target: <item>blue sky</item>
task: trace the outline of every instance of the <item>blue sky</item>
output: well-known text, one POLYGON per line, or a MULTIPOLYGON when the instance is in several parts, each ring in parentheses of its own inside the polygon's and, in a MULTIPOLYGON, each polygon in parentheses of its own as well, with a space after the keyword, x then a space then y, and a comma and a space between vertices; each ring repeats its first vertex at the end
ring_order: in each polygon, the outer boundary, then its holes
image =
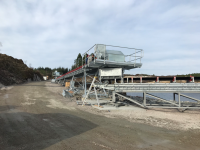
MULTIPOLYGON (((130 70, 125 72, 134 74, 141 73, 161 75, 169 75, 184 74, 200 72, 199 62, 200 56, 200 0, 178 0, 174 1, 170 0, 126 0, 122 1, 108 0, 87 0, 83 1, 79 0, 75 0, 71 1, 67 0, 0 0, 0 41, 3 45, 0 49, 2 53, 12 56, 19 59, 22 59, 35 68, 40 66, 47 67, 71 67, 75 58, 77 57, 78 53, 83 53, 95 44, 101 43, 102 44, 122 46, 144 49, 144 57, 142 60, 143 65, 142 68, 130 70)), ((130 49, 126 54, 133 52, 130 49)))

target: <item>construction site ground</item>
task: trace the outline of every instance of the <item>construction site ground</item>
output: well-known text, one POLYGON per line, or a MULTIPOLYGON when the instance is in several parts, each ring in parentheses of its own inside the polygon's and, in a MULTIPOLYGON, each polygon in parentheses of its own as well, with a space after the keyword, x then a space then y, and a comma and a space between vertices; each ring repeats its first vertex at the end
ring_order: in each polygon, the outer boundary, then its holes
POLYGON ((170 149, 177 150, 200 149, 200 110, 188 110, 183 113, 175 109, 157 109, 147 110, 136 107, 130 110, 123 110, 119 109, 113 110, 101 110, 85 105, 86 106, 77 105, 75 98, 64 98, 61 93, 64 87, 58 84, 52 83, 48 81, 43 81, 41 82, 31 82, 24 84, 1 88, 0 93, 0 149, 7 150, 12 150, 21 149, 19 150, 44 149, 52 150, 59 149, 82 149, 91 149, 120 150, 127 149, 160 150, 166 150, 170 149))

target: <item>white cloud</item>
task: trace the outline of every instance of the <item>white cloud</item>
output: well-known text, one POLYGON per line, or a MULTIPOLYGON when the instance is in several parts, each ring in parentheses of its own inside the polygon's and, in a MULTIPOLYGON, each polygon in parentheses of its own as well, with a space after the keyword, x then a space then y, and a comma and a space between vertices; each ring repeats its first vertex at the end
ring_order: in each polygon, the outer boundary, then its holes
MULTIPOLYGON (((139 48, 144 49, 145 55, 142 68, 127 72, 134 73, 165 74, 176 74, 194 72, 199 72, 198 67, 198 60, 200 56, 200 30, 198 26, 200 22, 200 1, 194 1, 190 2, 176 1, 174 2, 165 0, 163 1, 146 0, 136 1, 129 0, 125 1, 97 1, 92 0, 84 1, 77 0, 73 1, 56 0, 52 1, 46 0, 41 1, 39 0, 14 1, 0 0, 0 40, 4 46, 1 48, 1 52, 12 56, 18 58, 25 60, 34 67, 44 66, 53 67, 51 68, 60 66, 67 67, 71 66, 78 53, 82 53, 98 42, 99 43, 139 48)), ((132 51, 126 51, 127 54, 132 51)))

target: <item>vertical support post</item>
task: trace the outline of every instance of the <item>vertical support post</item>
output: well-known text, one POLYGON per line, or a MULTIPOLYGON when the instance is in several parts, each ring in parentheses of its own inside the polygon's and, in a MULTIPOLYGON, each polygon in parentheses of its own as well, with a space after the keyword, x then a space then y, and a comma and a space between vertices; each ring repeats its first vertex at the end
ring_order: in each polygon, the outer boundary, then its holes
POLYGON ((132 81, 133 84, 133 77, 131 77, 132 81))
POLYGON ((85 62, 85 66, 86 64, 87 54, 86 56, 87 52, 85 55, 85 61, 84 59, 85 62))
POLYGON ((106 48, 105 46, 104 55, 104 65, 105 63, 105 54, 106 48))
POLYGON ((194 83, 194 77, 190 75, 190 79, 189 82, 194 83))
POLYGON ((81 65, 83 69, 83 55, 82 57, 82 65, 81 65))
POLYGON ((178 94, 179 107, 181 107, 180 95, 180 91, 178 94))
POLYGON ((70 83, 70 90, 73 90, 74 89, 74 85, 73 80, 74 80, 74 76, 73 76, 70 83), (72 86, 72 84, 73 84, 73 85, 72 86))
POLYGON ((135 61, 134 66, 135 68, 136 60, 136 48, 135 50, 135 61))
POLYGON ((176 77, 173 77, 173 81, 171 82, 176 83, 176 77))
POLYGON ((146 92, 143 92, 143 104, 146 108, 146 92))
POLYGON ((95 43, 94 52, 94 65, 96 63, 96 59, 95 59, 97 55, 96 52, 96 45, 95 43))
POLYGON ((140 77, 140 83, 142 83, 142 77, 140 77))
POLYGON ((194 77, 192 77, 192 81, 194 84, 194 77))
POLYGON ((156 83, 159 83, 159 77, 156 77, 156 83))
POLYGON ((86 81, 86 69, 84 69, 84 73, 85 83, 85 97, 86 95, 87 86, 86 81))
POLYGON ((64 85, 65 87, 65 77, 63 83, 64 85))
POLYGON ((95 86, 94 87, 95 93, 98 105, 99 108, 99 101, 97 93, 95 86))
POLYGON ((105 96, 107 96, 107 94, 104 88, 103 89, 105 96))
MULTIPOLYGON (((93 85, 94 87, 95 91, 96 89, 95 88, 94 81, 95 83, 96 75, 93 79, 93 80, 88 91, 88 92, 84 97, 82 106, 84 106, 86 99, 87 99, 90 92, 92 88, 93 85)), ((96 91, 95 92, 96 95, 96 91)))
POLYGON ((123 77, 121 77, 121 83, 123 83, 123 77))
POLYGON ((175 93, 173 93, 173 97, 174 103, 176 101, 175 98, 175 93))
POLYGON ((84 90, 84 75, 82 78, 82 84, 84 90))
POLYGON ((115 79, 115 84, 116 82, 116 77, 115 79))
POLYGON ((127 78, 127 84, 128 82, 128 76, 127 78))
POLYGON ((112 91, 112 102, 116 102, 115 91, 112 91))

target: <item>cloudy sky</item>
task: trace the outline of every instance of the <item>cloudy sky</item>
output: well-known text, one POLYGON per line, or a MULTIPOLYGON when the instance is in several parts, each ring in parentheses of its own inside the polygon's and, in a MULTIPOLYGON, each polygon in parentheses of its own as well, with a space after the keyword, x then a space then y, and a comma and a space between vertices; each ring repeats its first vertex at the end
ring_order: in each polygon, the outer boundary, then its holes
MULTIPOLYGON (((200 72, 200 1, 196 0, 188 1, 190 0, 122 0, 72 0, 0 0, 0 42, 2 43, 1 52, 19 59, 22 59, 36 68, 40 66, 53 68, 56 67, 71 67, 78 53, 83 53, 95 44, 101 43, 102 44, 122 46, 136 48, 144 50, 144 56, 142 60, 143 64, 142 68, 130 70, 125 72, 134 74, 141 73, 163 75, 169 75, 184 74, 200 72)), ((130 50, 123 53, 132 53, 132 50, 130 50)))

